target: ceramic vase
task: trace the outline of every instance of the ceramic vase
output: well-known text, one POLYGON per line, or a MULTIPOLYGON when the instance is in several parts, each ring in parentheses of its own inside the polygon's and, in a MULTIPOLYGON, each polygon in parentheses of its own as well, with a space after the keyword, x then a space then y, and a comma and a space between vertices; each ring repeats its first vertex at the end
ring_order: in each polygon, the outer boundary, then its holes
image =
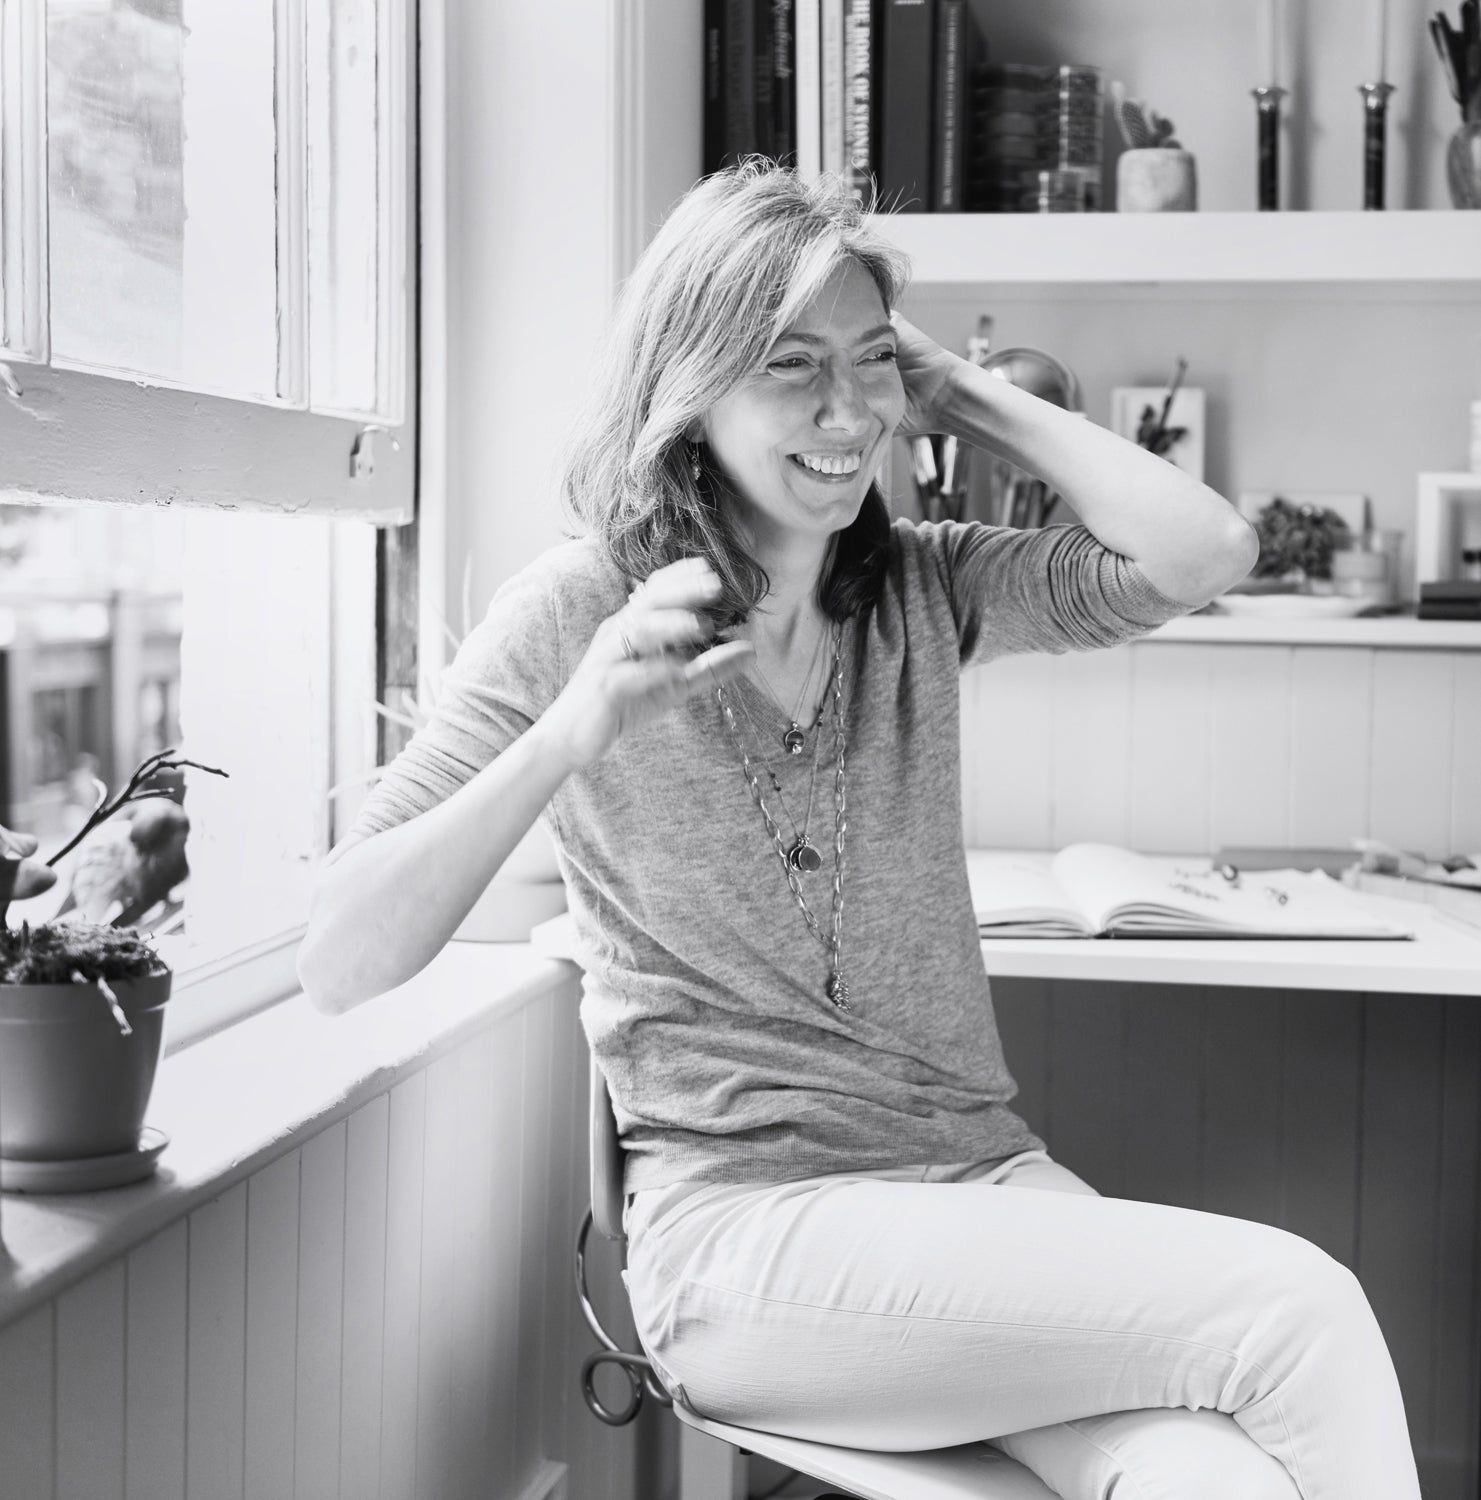
POLYGON ((1191 211, 1197 208, 1196 162, 1191 152, 1178 148, 1157 147, 1129 149, 1121 154, 1117 165, 1117 210, 1125 212, 1191 211))
POLYGON ((1481 209, 1481 117, 1464 122, 1449 139, 1446 160, 1448 185, 1453 206, 1458 209, 1481 209))

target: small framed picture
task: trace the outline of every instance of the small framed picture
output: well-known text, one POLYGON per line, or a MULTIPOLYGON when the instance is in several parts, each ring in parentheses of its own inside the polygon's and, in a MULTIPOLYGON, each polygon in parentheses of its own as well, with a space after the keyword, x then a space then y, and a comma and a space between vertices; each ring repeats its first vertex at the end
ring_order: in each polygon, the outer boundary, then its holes
MULTIPOLYGON (((1200 482, 1204 479, 1205 419, 1205 391, 1195 387, 1179 387, 1174 396, 1164 426, 1164 434, 1151 449, 1200 482)), ((1137 442, 1140 434, 1156 430, 1167 394, 1165 387, 1114 387, 1111 392, 1110 429, 1130 441, 1137 442)))

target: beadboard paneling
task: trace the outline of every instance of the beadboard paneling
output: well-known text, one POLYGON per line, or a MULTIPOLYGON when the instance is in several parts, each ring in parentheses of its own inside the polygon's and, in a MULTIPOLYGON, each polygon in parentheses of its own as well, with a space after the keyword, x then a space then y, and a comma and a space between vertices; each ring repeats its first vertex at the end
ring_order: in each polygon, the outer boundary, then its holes
POLYGON ((1355 1271, 1368 1294, 1398 1371, 1425 1493, 1432 1500, 1473 1500, 1477 1485, 1478 1390, 1476 1360, 1481 1334, 1477 1297, 1478 1141, 1481 1137, 1481 1011, 1469 999, 996 979, 992 989, 1007 1057, 1022 1087, 1017 1106, 1061 1160, 1101 1191, 1272 1223, 1310 1239, 1355 1271))
POLYGON ((962 691, 963 803, 967 843, 984 847, 1055 848, 1081 840, 1114 842, 1153 853, 1206 852, 1225 844, 1346 846, 1353 836, 1369 836, 1437 856, 1481 847, 1481 658, 1472 652, 1277 645, 1222 645, 1144 641, 1101 652, 1010 658, 964 674, 962 691))
POLYGON ((187 1325, 188 1230, 185 1221, 178 1221, 128 1254, 126 1278, 126 1353, 127 1427, 125 1437, 125 1500, 182 1500, 185 1492, 185 1412, 187 1325))
MULTIPOLYGON (((578 1309, 568 1268, 586 1189, 586 1052, 573 983, 499 1018, 332 1126, 295 1141, 247 1179, 0 1331, 0 1491, 7 1500, 285 1500, 421 1500, 635 1500, 639 1430, 609 1430, 587 1413, 576 1390, 581 1360, 593 1344, 578 1309)), ((593 1294, 631 1339, 615 1246, 593 1246, 593 1294)))

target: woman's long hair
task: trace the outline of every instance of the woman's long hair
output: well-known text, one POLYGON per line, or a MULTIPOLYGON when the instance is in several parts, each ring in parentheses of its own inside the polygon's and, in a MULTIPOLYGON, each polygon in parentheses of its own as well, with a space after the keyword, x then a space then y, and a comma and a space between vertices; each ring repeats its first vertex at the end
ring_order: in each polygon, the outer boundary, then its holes
MULTIPOLYGON (((687 430, 755 371, 771 346, 842 264, 854 261, 871 275, 888 310, 894 306, 909 277, 906 259, 865 228, 859 204, 835 177, 809 181, 760 157, 703 179, 677 205, 643 254, 617 302, 591 399, 568 444, 561 495, 580 526, 601 541, 624 574, 636 581, 682 556, 705 556, 723 584, 713 615, 721 627, 742 621, 766 594, 770 581, 736 534, 732 489, 704 446, 700 446, 700 478, 694 479, 687 430)), ((836 538, 819 588, 819 604, 830 618, 843 619, 874 602, 884 567, 890 515, 876 485, 871 485, 856 520, 836 538)))

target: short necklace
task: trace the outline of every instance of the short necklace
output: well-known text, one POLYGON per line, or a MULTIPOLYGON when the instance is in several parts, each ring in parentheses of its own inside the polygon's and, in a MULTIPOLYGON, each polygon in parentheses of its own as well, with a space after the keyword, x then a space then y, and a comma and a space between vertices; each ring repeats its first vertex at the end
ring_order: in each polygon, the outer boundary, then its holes
MULTIPOLYGON (((805 731, 801 728, 800 715, 801 705, 807 695, 821 652, 822 645, 829 633, 826 628, 820 634, 805 678, 800 689, 789 720, 789 726, 782 736, 783 747, 792 755, 800 755, 805 747, 805 731)), ((786 712, 759 663, 759 657, 755 664, 763 684, 779 711, 786 712)), ((815 731, 820 725, 826 702, 826 693, 819 705, 810 728, 815 731)))
POLYGON ((716 699, 730 733, 741 756, 744 775, 782 865, 790 889, 810 933, 822 945, 828 957, 827 997, 837 1008, 850 1012, 849 987, 842 971, 841 942, 846 829, 846 721, 843 706, 842 626, 834 625, 835 648, 832 675, 836 757, 835 788, 834 872, 831 929, 826 934, 806 903, 799 875, 786 850, 778 825, 768 809, 723 685, 716 684, 716 699))

